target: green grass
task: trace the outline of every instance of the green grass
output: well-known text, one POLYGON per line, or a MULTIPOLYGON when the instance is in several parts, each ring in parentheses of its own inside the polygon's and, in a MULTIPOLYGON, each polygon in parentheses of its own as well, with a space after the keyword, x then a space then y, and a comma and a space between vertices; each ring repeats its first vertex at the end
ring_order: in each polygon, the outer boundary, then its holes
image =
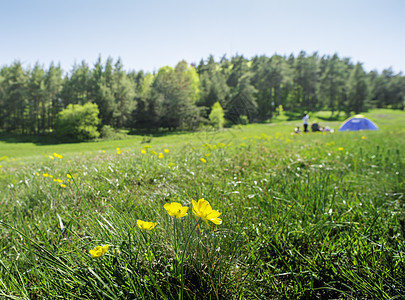
MULTIPOLYGON (((0 272, 0 297, 11 299, 303 299, 397 299, 405 297, 405 228, 404 175, 405 113, 386 110, 375 110, 366 114, 381 127, 379 131, 291 134, 295 126, 302 124, 300 120, 272 124, 250 125, 217 132, 204 132, 154 137, 148 145, 141 143, 143 136, 133 136, 126 140, 73 144, 44 145, 6 142, 0 144, 0 272), (193 216, 191 200, 205 199, 221 214, 222 224, 208 226, 193 216), (190 206, 187 217, 172 219, 162 206, 170 201, 190 206), (91 258, 88 250, 109 243, 109 252, 98 258, 91 258), (143 231, 135 225, 138 219, 159 223, 152 231, 143 231), (52 156, 54 152, 64 155, 62 159, 52 156), (62 179, 65 188, 52 179, 62 179)), ((341 122, 322 120, 321 125, 338 129, 341 122)))

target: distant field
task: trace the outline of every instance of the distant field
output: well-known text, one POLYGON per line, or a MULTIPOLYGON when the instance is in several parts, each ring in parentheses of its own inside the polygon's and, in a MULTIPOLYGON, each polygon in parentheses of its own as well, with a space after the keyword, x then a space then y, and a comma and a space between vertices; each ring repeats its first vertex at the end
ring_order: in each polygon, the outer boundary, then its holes
POLYGON ((340 299, 400 299, 405 297, 405 161, 403 151, 405 147, 405 112, 375 109, 365 114, 379 126, 379 131, 336 132, 342 121, 328 122, 329 112, 311 115, 311 120, 335 129, 335 133, 292 134, 294 127, 301 126, 301 120, 235 127, 218 132, 185 133, 154 137, 147 143, 143 143, 144 136, 130 136, 124 140, 52 145, 0 142, 0 298, 11 299, 340 299), (179 218, 169 216, 165 205, 173 202, 189 207, 187 213, 179 218), (196 206, 191 203, 204 198, 211 206, 196 206))
MULTIPOLYGON (((103 150, 113 150, 118 147, 123 148, 132 148, 141 147, 141 142, 145 137, 142 135, 129 135, 127 139, 112 141, 103 141, 67 144, 44 145, 27 142, 21 143, 10 143, 2 141, 0 136, 0 157, 6 156, 10 158, 21 159, 26 157, 47 156, 55 152, 67 153, 82 152, 91 152, 103 150)), ((295 126, 302 126, 301 120, 282 122, 283 123, 266 124, 270 127, 255 124, 244 127, 233 128, 222 133, 211 134, 197 133, 190 133, 178 134, 171 136, 158 137, 152 138, 152 144, 180 145, 185 140, 201 140, 205 138, 210 139, 217 138, 227 140, 231 140, 239 137, 241 133, 249 135, 256 134, 262 132, 273 134, 274 133, 288 133, 292 132, 295 126)), ((405 119, 405 113, 401 111, 385 110, 374 110, 364 114, 376 122, 381 129, 396 128, 405 119)), ((328 126, 337 130, 345 118, 342 116, 340 121, 322 121, 330 117, 330 112, 319 112, 311 115, 311 122, 317 121, 323 126, 328 126)))

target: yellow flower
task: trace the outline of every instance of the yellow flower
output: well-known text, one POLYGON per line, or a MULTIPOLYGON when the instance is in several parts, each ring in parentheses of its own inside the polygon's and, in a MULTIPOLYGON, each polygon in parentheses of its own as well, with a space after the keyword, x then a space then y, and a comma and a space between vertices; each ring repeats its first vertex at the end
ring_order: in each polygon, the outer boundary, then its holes
POLYGON ((166 153, 169 153, 170 152, 169 149, 164 149, 165 154, 166 153))
POLYGON ((164 158, 164 157, 163 153, 159 153, 158 158, 161 158, 159 159, 163 158, 164 158))
POLYGON ((150 222, 146 222, 138 219, 137 222, 137 226, 141 229, 148 230, 152 230, 157 224, 158 223, 150 222))
POLYGON ((66 185, 64 184, 59 185, 63 188, 66 188, 66 185))
POLYGON ((218 217, 222 214, 217 211, 213 210, 210 204, 203 198, 198 200, 198 204, 196 201, 192 200, 193 209, 193 213, 198 217, 199 217, 207 223, 208 226, 208 221, 210 221, 219 226, 222 222, 222 220, 218 218, 218 217))
POLYGON ((200 158, 200 161, 203 163, 207 163, 207 160, 204 158, 200 158))
POLYGON ((57 180, 56 178, 56 182, 61 183, 63 182, 63 180, 58 178, 57 180))
POLYGON ((166 203, 164 206, 164 207, 170 216, 174 216, 177 218, 181 218, 187 215, 187 212, 189 207, 185 206, 183 206, 179 203, 177 202, 173 202, 171 203, 166 203))
POLYGON ((55 158, 53 156, 49 156, 49 158, 53 160, 55 158))
POLYGON ((142 155, 143 154, 144 154, 148 153, 144 150, 141 150, 142 155))
POLYGON ((343 151, 345 149, 343 147, 339 147, 338 149, 339 151, 343 151))
POLYGON ((69 174, 65 175, 68 177, 66 178, 72 179, 72 176, 69 174))
POLYGON ((46 173, 41 174, 44 176, 42 177, 48 177, 50 175, 46 173))
POLYGON ((53 175, 49 175, 48 174, 49 178, 53 178, 53 175))
POLYGON ((366 136, 362 136, 361 139, 367 139, 367 137, 366 136))
POLYGON ((103 255, 108 251, 109 245, 107 244, 103 246, 98 246, 91 250, 89 250, 89 252, 93 258, 97 258, 103 255))

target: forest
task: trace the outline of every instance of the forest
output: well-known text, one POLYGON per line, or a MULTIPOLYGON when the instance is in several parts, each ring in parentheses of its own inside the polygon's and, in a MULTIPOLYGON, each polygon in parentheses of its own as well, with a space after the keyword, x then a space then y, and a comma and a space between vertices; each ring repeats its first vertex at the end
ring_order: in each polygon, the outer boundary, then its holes
POLYGON ((101 56, 91 67, 86 61, 74 65, 70 71, 66 72, 57 64, 51 63, 47 69, 39 63, 26 67, 18 60, 0 69, 0 131, 22 134, 46 134, 53 131, 59 114, 70 104, 81 104, 92 103, 97 105, 99 112, 99 130, 104 126, 119 129, 156 130, 160 129, 173 130, 194 130, 208 123, 208 117, 214 104, 218 102, 223 110, 227 124, 236 124, 242 122, 269 122, 282 110, 288 113, 300 114, 324 110, 331 111, 331 116, 363 112, 371 108, 379 108, 404 109, 405 95, 405 77, 401 73, 395 74, 390 67, 380 73, 376 71, 366 72, 360 62, 353 63, 350 58, 340 58, 337 54, 320 56, 318 53, 308 54, 302 51, 296 56, 292 55, 286 56, 274 55, 270 57, 263 55, 248 59, 241 55, 236 55, 229 59, 225 56, 216 61, 212 55, 198 63, 189 64, 182 60, 174 67, 164 66, 152 73, 141 71, 126 71, 120 58, 115 60, 109 56, 103 63, 101 56))

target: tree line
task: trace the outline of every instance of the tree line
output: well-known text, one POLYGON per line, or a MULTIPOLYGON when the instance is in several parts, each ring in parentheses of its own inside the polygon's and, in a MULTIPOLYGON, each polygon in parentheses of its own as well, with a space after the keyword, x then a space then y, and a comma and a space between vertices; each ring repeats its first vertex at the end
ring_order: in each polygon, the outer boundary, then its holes
POLYGON ((97 104, 99 110, 100 126, 110 126, 114 128, 128 128, 152 130, 163 128, 170 130, 193 130, 206 123, 214 105, 220 105, 224 110, 226 122, 233 124, 246 120, 250 122, 262 122, 270 120, 276 115, 280 105, 285 112, 299 113, 329 110, 333 115, 357 113, 373 108, 383 108, 404 109, 405 95, 405 78, 401 73, 395 74, 390 67, 380 73, 376 71, 366 72, 360 63, 352 63, 349 58, 340 58, 336 55, 319 56, 317 52, 310 55, 302 51, 298 56, 258 56, 248 59, 241 55, 236 55, 229 59, 224 56, 216 62, 212 55, 196 64, 190 65, 182 60, 174 67, 164 66, 156 72, 126 71, 120 59, 114 61, 110 56, 104 63, 100 56, 92 68, 84 61, 74 65, 70 72, 65 73, 59 65, 52 64, 47 68, 37 63, 32 67, 24 67, 21 62, 17 61, 0 69, 0 130, 29 134, 42 134, 54 130, 58 114, 70 104, 81 104, 92 103, 97 104))

